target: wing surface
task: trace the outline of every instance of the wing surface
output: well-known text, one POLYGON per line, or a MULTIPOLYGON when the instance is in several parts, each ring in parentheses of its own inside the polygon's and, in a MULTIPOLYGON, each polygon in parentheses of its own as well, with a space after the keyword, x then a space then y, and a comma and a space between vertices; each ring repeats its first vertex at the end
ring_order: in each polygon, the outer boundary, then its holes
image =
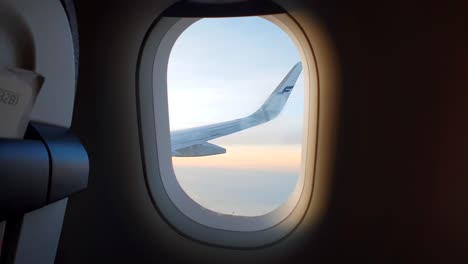
POLYGON ((171 136, 172 156, 186 157, 203 156, 221 154, 227 151, 223 148, 207 142, 207 141, 241 131, 261 124, 269 121, 275 118, 280 114, 284 107, 302 70, 302 64, 299 62, 293 66, 293 67, 272 93, 258 110, 249 116, 225 122, 197 127, 180 130, 172 131, 171 136))

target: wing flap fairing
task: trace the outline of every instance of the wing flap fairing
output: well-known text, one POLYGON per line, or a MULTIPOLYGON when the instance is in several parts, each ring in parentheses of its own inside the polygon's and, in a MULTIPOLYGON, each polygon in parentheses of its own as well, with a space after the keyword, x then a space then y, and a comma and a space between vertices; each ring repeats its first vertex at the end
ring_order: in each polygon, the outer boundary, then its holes
POLYGON ((195 144, 184 148, 178 149, 173 151, 172 156, 179 157, 194 157, 205 156, 222 154, 226 153, 226 149, 216 145, 207 142, 203 142, 205 143, 195 144))

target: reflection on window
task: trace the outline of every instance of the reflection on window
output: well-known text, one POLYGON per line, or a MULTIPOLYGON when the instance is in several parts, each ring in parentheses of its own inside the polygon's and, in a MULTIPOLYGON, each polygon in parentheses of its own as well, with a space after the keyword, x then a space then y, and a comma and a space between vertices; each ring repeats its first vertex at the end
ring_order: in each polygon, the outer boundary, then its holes
POLYGON ((294 189, 300 172, 304 98, 304 86, 299 55, 297 49, 287 34, 271 22, 258 17, 216 18, 199 20, 182 33, 172 49, 168 66, 168 92, 173 168, 178 181, 185 192, 195 201, 204 207, 220 213, 248 216, 256 216, 270 212, 286 201, 294 189))
POLYGON ((6 222, 0 222, 0 257, 1 259, 2 251, 3 243, 4 231, 6 222))

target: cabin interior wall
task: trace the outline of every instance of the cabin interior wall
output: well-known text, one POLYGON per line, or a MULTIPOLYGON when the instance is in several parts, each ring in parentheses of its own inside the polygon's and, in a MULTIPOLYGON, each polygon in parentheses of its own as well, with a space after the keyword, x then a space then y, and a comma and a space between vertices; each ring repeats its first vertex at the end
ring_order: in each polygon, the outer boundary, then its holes
POLYGON ((467 178, 468 92, 468 40, 466 32, 468 9, 464 1, 410 3, 406 1, 378 2, 366 0, 346 1, 279 1, 303 27, 306 34, 313 32, 307 24, 312 16, 321 20, 333 43, 339 65, 339 118, 333 167, 330 201, 321 222, 314 226, 302 225, 290 236, 271 247, 253 250, 224 249, 200 244, 178 234, 154 211, 144 183, 139 142, 135 85, 136 60, 146 25, 174 1, 76 1, 80 38, 80 72, 74 117, 72 127, 89 151, 91 166, 88 190, 70 199, 56 263, 138 262, 143 263, 239 263, 310 263, 328 263, 361 261, 377 263, 467 262, 468 227, 467 178))

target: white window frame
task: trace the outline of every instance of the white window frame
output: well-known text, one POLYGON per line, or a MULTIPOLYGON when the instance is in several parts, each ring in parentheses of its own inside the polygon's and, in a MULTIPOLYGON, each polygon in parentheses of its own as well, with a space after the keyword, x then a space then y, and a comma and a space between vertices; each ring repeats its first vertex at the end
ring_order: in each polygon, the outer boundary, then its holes
POLYGON ((258 216, 242 216, 221 214, 205 208, 190 198, 184 191, 178 182, 172 167, 167 88, 167 66, 170 53, 175 41, 186 29, 200 18, 186 18, 160 17, 149 30, 141 50, 137 73, 140 126, 146 180, 154 205, 167 222, 184 235, 205 243, 230 247, 258 247, 276 242, 293 231, 302 220, 311 200, 314 181, 318 107, 318 85, 316 61, 309 41, 301 29, 288 14, 261 16, 282 28, 291 37, 299 51, 304 71, 305 95, 301 170, 294 190, 286 202, 272 212, 258 216))

